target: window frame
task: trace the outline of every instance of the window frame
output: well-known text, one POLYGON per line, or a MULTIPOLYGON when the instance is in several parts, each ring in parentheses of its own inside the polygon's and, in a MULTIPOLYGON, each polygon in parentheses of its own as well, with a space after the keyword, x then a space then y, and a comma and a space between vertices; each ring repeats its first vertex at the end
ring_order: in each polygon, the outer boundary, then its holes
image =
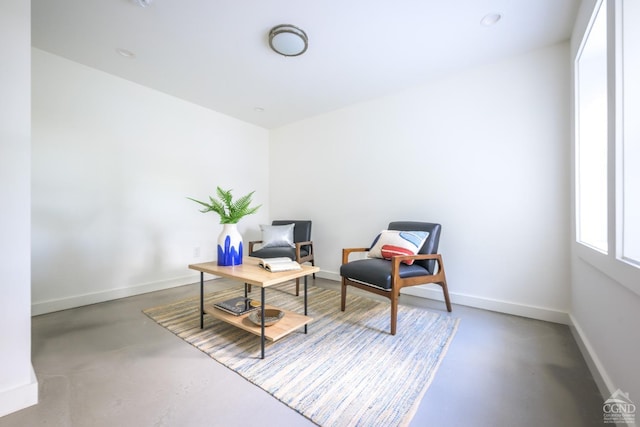
MULTIPOLYGON (((588 44, 596 26, 600 21, 600 15, 604 12, 606 20, 609 15, 605 5, 600 1, 595 5, 574 61, 574 92, 575 96, 574 105, 575 140, 574 144, 575 196, 575 234, 577 242, 605 255, 611 251, 611 243, 608 238, 610 234, 608 229, 610 215, 608 202, 610 193, 608 172, 612 169, 608 163, 609 156, 609 131, 611 127, 609 123, 609 85, 608 76, 610 72, 607 57, 608 49, 606 45, 609 39, 608 34, 605 34, 604 59, 606 102, 606 109, 604 143, 604 150, 606 154, 604 185, 606 192, 604 201, 607 205, 600 208, 605 214, 603 228, 605 235, 604 247, 599 246, 598 242, 589 239, 584 232, 583 222, 588 215, 583 210, 583 189, 593 190, 588 184, 581 181, 581 177, 586 176, 584 171, 592 171, 591 162, 583 165, 582 161, 584 157, 583 152, 592 151, 586 137, 583 144, 582 138, 583 134, 590 133, 591 128, 587 129, 588 132, 583 132, 581 119, 586 116, 589 123, 593 113, 584 115, 581 108, 584 103, 582 88, 585 75, 592 75, 592 71, 585 69, 582 65, 582 61, 589 63, 593 60, 591 55, 586 53, 588 44)), ((587 103, 593 102, 590 96, 587 96, 587 103)), ((608 28, 610 23, 606 22, 605 32, 608 28)))
POLYGON ((575 223, 572 242, 575 253, 578 257, 636 294, 640 296, 640 265, 631 260, 624 259, 622 255, 623 231, 623 140, 624 133, 623 111, 623 0, 597 0, 594 5, 588 25, 584 32, 573 61, 573 101, 574 109, 573 114, 574 126, 573 151, 574 173, 574 219, 575 223), (607 160, 608 174, 607 178, 608 198, 608 252, 604 253, 578 240, 578 226, 579 208, 577 204, 578 172, 578 157, 577 152, 579 132, 579 96, 578 63, 586 41, 600 7, 606 7, 607 17, 607 93, 608 105, 607 117, 608 123, 607 160))

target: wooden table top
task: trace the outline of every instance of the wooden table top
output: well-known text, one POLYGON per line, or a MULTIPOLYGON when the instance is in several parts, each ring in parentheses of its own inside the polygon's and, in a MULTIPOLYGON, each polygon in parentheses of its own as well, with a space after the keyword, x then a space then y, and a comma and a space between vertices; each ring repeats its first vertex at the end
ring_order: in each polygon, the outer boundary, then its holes
POLYGON ((249 284, 261 287, 268 287, 306 276, 320 271, 319 267, 306 265, 301 265, 302 270, 295 270, 279 272, 270 272, 258 266, 258 258, 248 257, 243 257, 243 264, 232 266, 218 266, 216 261, 188 265, 190 269, 213 275, 239 280, 249 284))

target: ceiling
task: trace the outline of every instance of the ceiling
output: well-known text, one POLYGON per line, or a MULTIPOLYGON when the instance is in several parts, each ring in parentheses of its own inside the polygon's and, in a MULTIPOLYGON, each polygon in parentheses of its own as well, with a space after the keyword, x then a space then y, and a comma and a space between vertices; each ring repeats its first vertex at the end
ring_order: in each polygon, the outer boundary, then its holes
POLYGON ((580 0, 325 0, 321 1, 277 0, 153 0, 148 7, 140 7, 132 0, 32 0, 32 46, 189 101, 241 120, 267 128, 273 128, 355 103, 394 93, 455 71, 557 43, 569 38, 580 0), (299 57, 285 57, 272 52, 268 43, 269 29, 280 24, 291 24, 302 28, 309 36, 309 49, 299 57), (479 23, 487 13, 500 13, 503 17, 497 24, 487 27, 479 23), (135 58, 126 58, 117 53, 118 48, 134 52, 135 58))

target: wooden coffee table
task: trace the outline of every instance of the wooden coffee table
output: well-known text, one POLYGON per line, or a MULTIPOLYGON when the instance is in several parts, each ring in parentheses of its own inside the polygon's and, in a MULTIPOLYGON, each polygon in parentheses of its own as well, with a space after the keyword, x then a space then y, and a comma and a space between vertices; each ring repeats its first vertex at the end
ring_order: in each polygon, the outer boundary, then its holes
POLYGON ((319 267, 303 265, 301 270, 296 270, 272 273, 257 266, 258 258, 244 257, 242 265, 230 266, 218 266, 216 261, 189 265, 189 269, 200 271, 200 327, 204 328, 204 313, 208 314, 218 319, 261 337, 261 359, 265 358, 265 340, 275 341, 302 327, 307 333, 307 326, 313 319, 307 316, 307 279, 308 275, 319 272, 319 267), (248 294, 248 285, 260 287, 261 291, 261 317, 262 321, 260 326, 254 324, 247 318, 248 314, 236 316, 216 308, 212 304, 204 305, 204 273, 236 280, 244 284, 245 298, 248 294), (304 277, 304 314, 283 310, 286 315, 277 323, 269 327, 264 327, 264 308, 278 308, 265 304, 265 289, 269 287, 293 280, 304 277))

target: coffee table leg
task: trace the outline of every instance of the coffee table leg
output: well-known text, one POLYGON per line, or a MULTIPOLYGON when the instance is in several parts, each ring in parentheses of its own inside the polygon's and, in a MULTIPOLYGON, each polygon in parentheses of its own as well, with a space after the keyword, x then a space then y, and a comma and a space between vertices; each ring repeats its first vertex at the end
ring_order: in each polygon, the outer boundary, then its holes
POLYGON ((261 359, 265 359, 265 288, 261 286, 261 359))
MULTIPOLYGON (((307 316, 307 288, 308 288, 307 284, 307 280, 308 276, 304 276, 304 315, 307 316)), ((307 324, 305 324, 304 327, 304 332, 306 335, 307 331, 307 324)))
POLYGON ((203 289, 204 291, 203 280, 203 272, 200 272, 200 328, 203 329, 204 318, 203 289))

